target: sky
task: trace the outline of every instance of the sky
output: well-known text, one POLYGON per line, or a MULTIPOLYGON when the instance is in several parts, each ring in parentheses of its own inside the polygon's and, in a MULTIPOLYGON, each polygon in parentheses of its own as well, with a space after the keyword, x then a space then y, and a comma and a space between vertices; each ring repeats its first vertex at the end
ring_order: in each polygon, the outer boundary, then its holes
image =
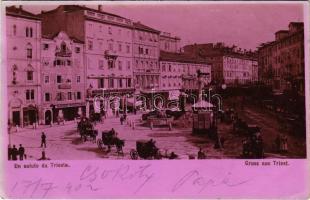
MULTIPOLYGON (((290 21, 303 22, 303 5, 299 3, 275 4, 277 3, 262 3, 258 4, 250 3, 245 4, 237 3, 230 3, 226 4, 214 3, 210 4, 202 3, 191 4, 185 3, 170 3, 162 2, 160 3, 129 4, 127 3, 116 4, 106 3, 102 5, 104 11, 116 14, 142 23, 158 30, 170 33, 181 38, 181 45, 197 43, 209 43, 223 42, 230 46, 235 45, 242 48, 255 50, 260 43, 266 42, 274 40, 274 33, 279 30, 288 29, 288 25, 290 21)), ((34 13, 38 13, 42 10, 50 10, 57 6, 32 6, 28 5, 23 8, 34 13)), ((97 9, 97 5, 88 5, 88 7, 97 9)))

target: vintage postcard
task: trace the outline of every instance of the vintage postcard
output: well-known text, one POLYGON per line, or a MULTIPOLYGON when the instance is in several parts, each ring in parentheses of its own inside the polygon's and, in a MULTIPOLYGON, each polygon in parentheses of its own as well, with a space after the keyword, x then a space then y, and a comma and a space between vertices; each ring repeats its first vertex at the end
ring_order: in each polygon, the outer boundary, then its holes
POLYGON ((309 86, 309 26, 308 3, 304 2, 78 2, 8 2, 1 5, 2 47, 1 62, 1 107, 4 112, 1 119, 2 151, 1 197, 6 198, 217 198, 309 198, 309 166, 307 150, 309 139, 307 123, 309 86))

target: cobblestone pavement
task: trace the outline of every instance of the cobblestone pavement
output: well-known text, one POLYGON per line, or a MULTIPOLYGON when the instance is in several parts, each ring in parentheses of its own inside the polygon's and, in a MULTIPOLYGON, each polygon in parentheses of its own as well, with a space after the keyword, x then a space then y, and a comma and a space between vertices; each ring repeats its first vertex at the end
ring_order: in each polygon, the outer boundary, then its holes
POLYGON ((13 132, 11 135, 12 144, 18 145, 21 144, 25 146, 28 159, 40 159, 42 150, 40 146, 40 140, 41 132, 44 131, 47 136, 47 147, 45 150, 47 157, 54 160, 71 159, 75 160, 94 159, 130 159, 130 150, 136 148, 136 140, 148 140, 152 138, 156 141, 156 145, 164 154, 165 150, 169 153, 174 152, 178 155, 180 159, 188 159, 189 154, 196 155, 201 146, 207 154, 209 158, 220 158, 223 156, 221 151, 213 149, 213 143, 206 136, 193 136, 191 133, 191 128, 173 128, 170 132, 168 127, 154 127, 152 130, 141 122, 141 114, 129 115, 128 120, 135 122, 135 129, 126 123, 121 126, 119 118, 113 117, 107 119, 102 123, 97 123, 95 128, 99 130, 99 139, 101 136, 101 131, 108 130, 114 128, 118 133, 118 137, 125 140, 124 156, 118 156, 114 146, 109 154, 105 151, 98 148, 97 144, 91 141, 82 142, 76 128, 76 123, 67 121, 65 125, 56 125, 52 127, 46 127, 35 129, 24 129, 17 132, 13 132))

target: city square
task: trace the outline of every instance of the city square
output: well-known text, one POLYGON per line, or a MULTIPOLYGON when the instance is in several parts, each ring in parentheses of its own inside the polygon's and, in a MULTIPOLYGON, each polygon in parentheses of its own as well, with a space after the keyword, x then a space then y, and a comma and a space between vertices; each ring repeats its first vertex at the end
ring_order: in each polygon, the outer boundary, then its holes
POLYGON ((255 48, 246 49, 224 42, 226 38, 216 41, 193 41, 182 43, 184 39, 172 33, 156 29, 141 22, 105 11, 103 6, 62 5, 38 8, 19 6, 6 6, 7 68, 7 91, 8 160, 77 160, 118 159, 132 160, 149 159, 227 159, 306 158, 305 88, 304 59, 304 23, 296 18, 287 19, 283 31, 283 23, 271 31, 266 31, 270 41, 257 40, 255 48))

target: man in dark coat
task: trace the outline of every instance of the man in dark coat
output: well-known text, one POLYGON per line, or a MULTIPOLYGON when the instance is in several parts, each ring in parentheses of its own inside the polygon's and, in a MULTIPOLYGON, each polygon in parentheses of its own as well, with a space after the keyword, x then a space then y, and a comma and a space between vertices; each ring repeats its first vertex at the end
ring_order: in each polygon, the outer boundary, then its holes
POLYGON ((18 150, 19 158, 21 160, 25 159, 24 158, 25 152, 25 150, 24 148, 21 143, 20 146, 18 150))
POLYGON ((12 152, 12 160, 17 160, 18 151, 15 145, 13 145, 12 152))
POLYGON ((12 149, 11 145, 8 145, 8 160, 12 160, 12 149))
POLYGON ((43 144, 46 149, 46 134, 45 136, 44 132, 42 132, 41 139, 41 147, 43 147, 43 144))

